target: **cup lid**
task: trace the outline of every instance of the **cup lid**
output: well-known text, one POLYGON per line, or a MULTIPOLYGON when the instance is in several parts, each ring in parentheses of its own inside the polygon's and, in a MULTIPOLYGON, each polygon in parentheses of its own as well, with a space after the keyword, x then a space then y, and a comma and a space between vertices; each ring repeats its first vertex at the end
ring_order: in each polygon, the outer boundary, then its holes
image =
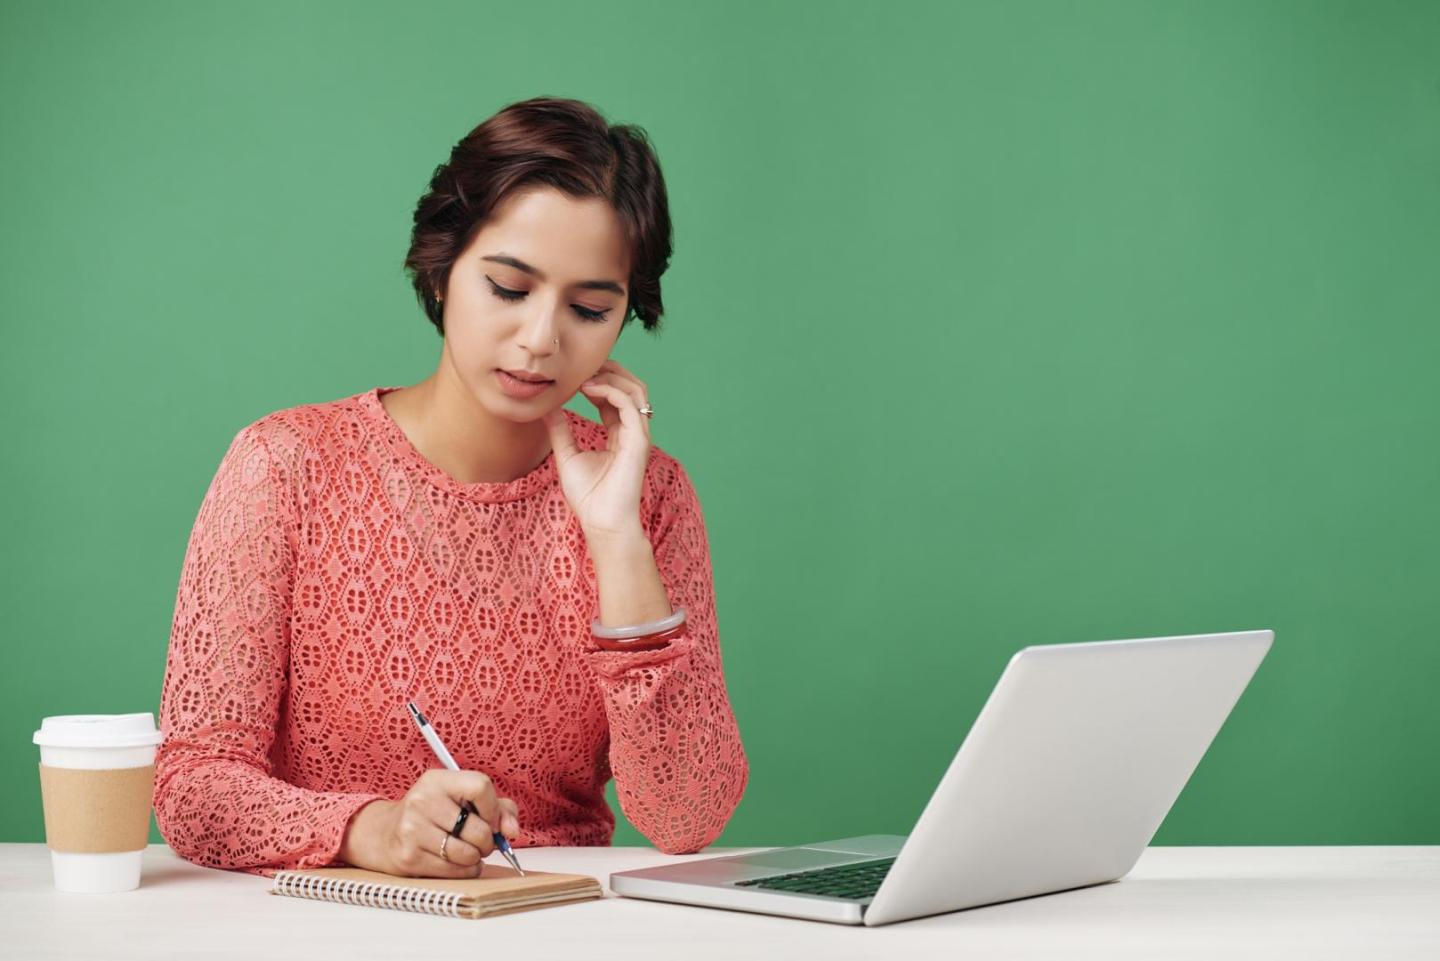
POLYGON ((156 728, 153 711, 127 714, 79 715, 54 716, 43 718, 40 729, 35 731, 32 739, 35 744, 51 747, 113 747, 117 748, 156 745, 162 742, 162 735, 156 728))

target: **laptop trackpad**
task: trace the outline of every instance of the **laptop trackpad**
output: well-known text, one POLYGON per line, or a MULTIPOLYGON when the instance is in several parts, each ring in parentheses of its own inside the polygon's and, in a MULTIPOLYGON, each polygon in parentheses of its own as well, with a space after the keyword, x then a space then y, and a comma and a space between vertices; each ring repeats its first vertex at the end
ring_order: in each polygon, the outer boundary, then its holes
POLYGON ((736 861, 747 866, 753 866, 783 869, 796 869, 843 864, 853 860, 866 860, 866 855, 848 855, 842 852, 825 851, 803 848, 791 848, 776 851, 745 856, 736 861))

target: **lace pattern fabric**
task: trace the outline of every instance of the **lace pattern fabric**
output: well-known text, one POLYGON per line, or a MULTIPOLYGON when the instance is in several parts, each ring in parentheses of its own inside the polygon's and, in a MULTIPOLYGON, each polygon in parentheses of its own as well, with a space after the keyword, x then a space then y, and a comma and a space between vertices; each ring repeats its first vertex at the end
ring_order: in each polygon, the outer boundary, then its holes
MULTIPOLYGON (((346 399, 277 410, 236 434, 202 500, 183 560, 162 691, 154 799, 157 824, 173 850, 196 863, 258 874, 334 863, 350 818, 370 800, 399 799, 435 760, 404 708, 405 698, 415 698, 463 768, 483 771, 519 806, 521 833, 513 846, 609 844, 615 821, 603 792, 612 775, 623 813, 663 853, 694 853, 718 837, 744 792, 749 769, 724 682, 706 532, 698 496, 681 463, 652 443, 640 516, 672 603, 687 608, 686 629, 661 649, 607 652, 593 644, 588 627, 599 611, 595 574, 582 532, 561 491, 552 455, 522 478, 498 483, 461 483, 422 458, 379 401, 391 388, 376 388, 346 399)), ((578 445, 602 450, 604 427, 566 409, 578 445)))

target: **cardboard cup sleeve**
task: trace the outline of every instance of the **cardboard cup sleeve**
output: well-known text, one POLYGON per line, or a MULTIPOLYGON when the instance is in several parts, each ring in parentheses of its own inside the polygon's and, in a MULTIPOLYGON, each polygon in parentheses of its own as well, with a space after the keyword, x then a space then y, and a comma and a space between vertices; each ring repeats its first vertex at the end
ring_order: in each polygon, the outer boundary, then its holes
POLYGON ((39 765, 47 846, 54 851, 73 853, 98 853, 129 852, 144 849, 148 843, 155 765, 114 769, 53 768, 42 763, 39 765))

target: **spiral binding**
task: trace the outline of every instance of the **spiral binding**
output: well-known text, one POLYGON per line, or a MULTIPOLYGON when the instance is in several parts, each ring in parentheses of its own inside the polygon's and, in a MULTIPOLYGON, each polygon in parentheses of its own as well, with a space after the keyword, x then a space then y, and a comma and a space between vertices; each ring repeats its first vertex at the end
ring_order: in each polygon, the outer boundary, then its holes
POLYGON ((459 917, 460 892, 400 886, 378 882, 359 882, 352 879, 327 877, 289 872, 278 872, 273 879, 273 888, 276 893, 292 896, 365 906, 381 907, 423 913, 459 917))

